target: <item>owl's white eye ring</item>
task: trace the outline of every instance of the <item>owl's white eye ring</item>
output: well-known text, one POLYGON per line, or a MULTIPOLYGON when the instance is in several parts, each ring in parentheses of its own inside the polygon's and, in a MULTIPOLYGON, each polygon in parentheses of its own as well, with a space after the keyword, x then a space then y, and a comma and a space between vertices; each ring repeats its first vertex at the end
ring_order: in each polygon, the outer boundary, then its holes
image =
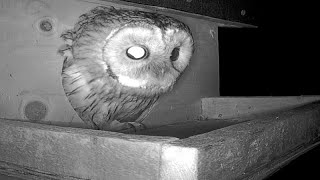
POLYGON ((129 48, 128 48, 126 52, 127 57, 129 57, 131 59, 135 60, 139 60, 147 57, 148 55, 148 50, 145 48, 141 46, 133 46, 129 48))

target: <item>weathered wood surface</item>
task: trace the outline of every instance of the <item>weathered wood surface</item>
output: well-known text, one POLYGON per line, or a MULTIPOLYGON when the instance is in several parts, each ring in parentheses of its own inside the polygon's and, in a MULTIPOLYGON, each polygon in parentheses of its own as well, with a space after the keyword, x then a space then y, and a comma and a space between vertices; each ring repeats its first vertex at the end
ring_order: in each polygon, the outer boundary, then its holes
POLYGON ((250 179, 262 179, 293 159, 315 146, 319 143, 320 127, 320 101, 290 109, 255 116, 255 119, 201 134, 182 139, 159 136, 127 135, 123 134, 82 129, 59 127, 0 119, 0 173, 14 175, 30 179, 128 179, 132 180, 139 179, 179 180, 250 179))
POLYGON ((23 179, 11 176, 1 175, 0 173, 0 179, 3 180, 23 180, 23 179))
POLYGON ((6 174, 17 175, 29 179, 110 179, 114 180, 121 179, 139 179, 143 180, 148 179, 159 179, 159 173, 161 150, 162 144, 169 141, 175 140, 178 138, 165 137, 137 136, 101 131, 71 128, 58 127, 33 123, 0 119, 0 174, 6 174))
POLYGON ((318 144, 320 133, 320 102, 318 101, 293 109, 261 116, 251 121, 245 122, 220 129, 207 133, 175 141, 170 142, 164 145, 162 149, 169 149, 172 147, 174 151, 179 147, 182 152, 189 152, 183 157, 194 157, 190 161, 198 163, 192 163, 198 167, 196 168, 190 165, 187 170, 179 168, 183 159, 177 152, 177 158, 167 159, 163 159, 163 164, 169 164, 162 167, 162 174, 165 179, 200 179, 211 180, 215 179, 219 180, 224 179, 263 179, 278 168, 284 165, 302 153, 318 144))

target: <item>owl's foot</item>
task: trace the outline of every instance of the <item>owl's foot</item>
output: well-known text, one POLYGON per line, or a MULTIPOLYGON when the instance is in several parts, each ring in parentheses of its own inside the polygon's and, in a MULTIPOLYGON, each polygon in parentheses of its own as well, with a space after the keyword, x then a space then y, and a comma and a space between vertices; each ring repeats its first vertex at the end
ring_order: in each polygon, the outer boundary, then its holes
POLYGON ((101 128, 102 130, 111 131, 126 133, 132 133, 140 131, 146 128, 142 123, 134 122, 124 122, 122 123, 116 120, 113 121, 107 125, 105 125, 101 128))
POLYGON ((133 130, 134 128, 134 132, 136 132, 140 131, 144 129, 146 129, 145 125, 141 123, 137 122, 128 122, 129 126, 130 124, 133 130))

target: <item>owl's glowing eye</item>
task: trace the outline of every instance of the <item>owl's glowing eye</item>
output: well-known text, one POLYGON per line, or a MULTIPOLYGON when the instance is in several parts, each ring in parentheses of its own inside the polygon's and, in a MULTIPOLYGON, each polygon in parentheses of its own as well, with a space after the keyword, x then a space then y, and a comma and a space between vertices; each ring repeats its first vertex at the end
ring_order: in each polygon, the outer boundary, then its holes
POLYGON ((146 48, 139 46, 135 46, 128 48, 126 52, 126 55, 131 59, 135 60, 139 60, 145 58, 146 58, 146 57, 148 54, 148 52, 146 48))
POLYGON ((178 47, 177 47, 173 49, 171 53, 170 60, 172 61, 176 61, 178 59, 179 55, 180 48, 178 47))

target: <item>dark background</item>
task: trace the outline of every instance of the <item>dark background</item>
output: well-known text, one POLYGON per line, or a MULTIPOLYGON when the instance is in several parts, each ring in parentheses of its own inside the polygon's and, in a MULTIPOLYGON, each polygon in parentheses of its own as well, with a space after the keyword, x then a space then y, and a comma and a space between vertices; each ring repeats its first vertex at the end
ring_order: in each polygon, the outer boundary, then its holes
MULTIPOLYGON (((319 21, 313 13, 317 12, 315 5, 304 2, 288 2, 281 4, 269 1, 265 3, 257 4, 252 7, 257 27, 257 29, 245 29, 223 28, 219 28, 220 84, 220 94, 223 96, 289 96, 312 95, 320 95, 319 80, 318 50, 319 46, 317 26, 319 21)), ((320 148, 318 147, 303 155, 284 167, 267 179, 269 180, 280 179, 318 179, 320 175, 318 174, 320 157, 320 148)))
POLYGON ((255 23, 259 27, 256 29, 251 29, 219 28, 220 77, 221 77, 220 90, 221 96, 285 96, 292 95, 296 96, 303 95, 320 95, 318 65, 317 66, 319 41, 316 39, 319 33, 315 29, 318 23, 317 19, 311 14, 318 11, 312 9, 315 5, 309 4, 302 2, 294 2, 280 4, 269 2, 254 5, 253 12, 247 11, 248 17, 254 12, 255 23))

